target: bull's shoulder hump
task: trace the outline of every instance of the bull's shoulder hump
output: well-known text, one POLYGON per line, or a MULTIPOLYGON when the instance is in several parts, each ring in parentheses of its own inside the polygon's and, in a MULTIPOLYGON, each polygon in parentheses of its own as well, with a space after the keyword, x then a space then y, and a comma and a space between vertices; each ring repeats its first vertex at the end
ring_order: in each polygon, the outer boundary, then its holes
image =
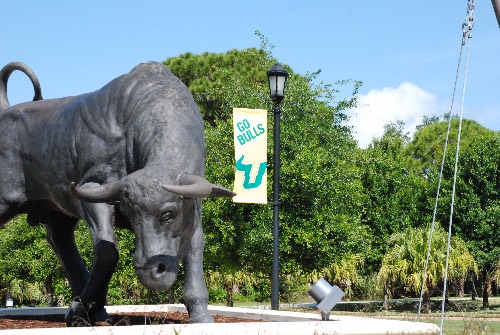
POLYGON ((155 91, 153 87, 165 87, 165 85, 173 89, 183 86, 180 91, 187 89, 183 84, 172 72, 167 66, 162 63, 156 62, 149 62, 145 63, 142 63, 134 67, 131 71, 116 78, 111 81, 95 93, 99 96, 103 96, 106 98, 112 95, 132 96, 133 98, 137 99, 144 95, 148 95, 148 92, 155 91))
POLYGON ((148 62, 140 64, 135 67, 128 73, 117 78, 104 87, 102 91, 113 92, 126 98, 125 101, 132 100, 134 104, 140 101, 142 105, 154 102, 158 99, 165 101, 189 101, 190 108, 194 105, 194 101, 188 88, 165 64, 157 62, 148 62))
POLYGON ((126 76, 127 77, 137 79, 141 82, 147 83, 156 82, 170 82, 176 86, 180 86, 183 90, 186 88, 184 84, 180 80, 165 64, 157 62, 149 62, 145 63, 142 63, 133 68, 126 76))
POLYGON ((164 64, 159 62, 149 61, 151 62, 147 62, 139 64, 132 69, 130 73, 139 72, 146 72, 157 73, 162 74, 166 72, 172 73, 168 67, 164 64))

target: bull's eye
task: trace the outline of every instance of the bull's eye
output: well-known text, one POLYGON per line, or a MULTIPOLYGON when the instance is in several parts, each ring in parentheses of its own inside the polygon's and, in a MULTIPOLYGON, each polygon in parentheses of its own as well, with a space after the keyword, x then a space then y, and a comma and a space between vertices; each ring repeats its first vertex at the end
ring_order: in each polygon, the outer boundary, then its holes
POLYGON ((169 211, 162 213, 160 220, 161 224, 168 224, 172 222, 174 217, 173 212, 169 211))

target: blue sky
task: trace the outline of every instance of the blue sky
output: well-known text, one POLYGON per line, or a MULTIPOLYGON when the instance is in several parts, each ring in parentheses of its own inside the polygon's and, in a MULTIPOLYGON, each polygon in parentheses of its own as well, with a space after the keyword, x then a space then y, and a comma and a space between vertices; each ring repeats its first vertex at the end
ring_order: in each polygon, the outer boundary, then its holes
MULTIPOLYGON (((404 120, 410 132, 424 115, 441 115, 449 110, 460 48, 462 26, 466 12, 467 0, 378 0, 248 1, 199 1, 170 1, 166 0, 134 1, 103 0, 71 1, 54 0, 45 1, 2 0, 0 7, 0 67, 11 61, 23 61, 38 74, 45 99, 85 93, 98 89, 114 78, 129 71, 139 63, 152 60, 160 61, 187 52, 222 52, 260 46, 260 39, 254 34, 257 29, 274 45, 273 55, 301 75, 321 69, 319 80, 329 84, 346 78, 364 81, 360 93, 360 108, 353 111, 352 123, 361 146, 366 146, 373 136, 380 136, 385 123, 404 120)), ((469 58, 469 68, 463 117, 475 120, 491 130, 500 130, 500 32, 490 0, 477 0, 474 14, 475 22, 469 58)), ((21 74, 14 74, 9 82, 9 98, 12 105, 32 99, 32 86, 21 74)), ((454 113, 459 113, 460 100, 456 100, 454 113)))

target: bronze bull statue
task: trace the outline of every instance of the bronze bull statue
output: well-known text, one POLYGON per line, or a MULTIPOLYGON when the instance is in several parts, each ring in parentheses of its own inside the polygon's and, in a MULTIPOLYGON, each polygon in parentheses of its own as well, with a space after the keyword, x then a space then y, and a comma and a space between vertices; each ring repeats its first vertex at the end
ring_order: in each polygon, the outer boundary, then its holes
POLYGON ((40 85, 34 73, 23 63, 9 63, 0 72, 0 215, 0 226, 19 214, 26 213, 29 225, 43 224, 47 233, 47 240, 57 255, 67 275, 74 299, 66 315, 67 326, 77 325, 82 319, 91 324, 109 317, 104 309, 109 283, 119 258, 114 229, 118 227, 129 229, 135 234, 136 245, 134 263, 138 278, 145 287, 152 290, 168 290, 176 280, 179 262, 183 261, 185 270, 184 299, 192 322, 214 322, 207 310, 208 296, 203 273, 203 255, 204 239, 201 222, 201 199, 207 197, 233 197, 235 193, 204 180, 205 152, 204 129, 201 115, 187 87, 162 63, 149 62, 137 66, 129 73, 116 78, 98 91, 77 96, 46 100, 42 99, 40 85), (35 101, 9 106, 6 87, 9 75, 16 70, 24 72, 32 81, 35 91, 35 101), (74 230, 80 218, 86 222, 91 232, 94 254, 92 269, 88 271, 75 245, 74 230))

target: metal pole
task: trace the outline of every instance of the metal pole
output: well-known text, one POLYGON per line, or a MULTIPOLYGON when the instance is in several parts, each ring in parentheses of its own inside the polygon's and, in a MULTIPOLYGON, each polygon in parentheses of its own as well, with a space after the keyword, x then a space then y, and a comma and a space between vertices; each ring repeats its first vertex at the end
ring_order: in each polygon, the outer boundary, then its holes
POLYGON ((279 310, 279 221, 280 191, 279 187, 280 173, 280 118, 281 108, 279 103, 276 103, 274 110, 274 151, 273 186, 273 257, 271 287, 272 298, 271 301, 271 310, 279 310))

